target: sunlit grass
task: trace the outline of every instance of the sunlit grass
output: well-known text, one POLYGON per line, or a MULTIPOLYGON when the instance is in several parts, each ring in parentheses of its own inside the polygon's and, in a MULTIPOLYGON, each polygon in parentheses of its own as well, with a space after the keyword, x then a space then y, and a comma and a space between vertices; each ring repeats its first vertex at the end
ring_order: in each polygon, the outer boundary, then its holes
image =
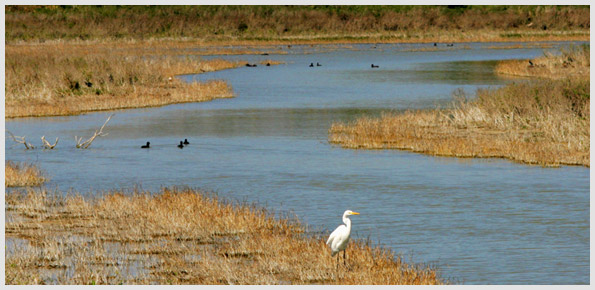
POLYGON ((21 244, 7 247, 5 264, 7 284, 154 284, 398 284, 443 284, 434 269, 421 265, 406 264, 389 250, 371 245, 369 241, 353 240, 347 250, 348 266, 338 266, 325 243, 326 236, 319 237, 308 233, 308 228, 292 218, 275 218, 271 213, 254 205, 229 203, 211 195, 187 189, 165 189, 157 193, 143 192, 127 193, 114 192, 93 198, 84 198, 78 194, 59 196, 46 190, 8 193, 6 197, 6 239, 21 244))
POLYGON ((434 155, 461 157, 494 157, 511 159, 518 162, 548 166, 557 166, 561 164, 590 166, 590 110, 589 79, 549 80, 513 84, 497 89, 484 89, 478 90, 476 99, 469 100, 463 97, 456 98, 452 108, 416 111, 410 111, 403 113, 385 113, 380 118, 362 117, 350 123, 334 123, 329 130, 329 142, 348 148, 375 149, 402 149, 434 155))
POLYGON ((37 186, 43 184, 47 179, 41 171, 35 165, 26 163, 17 163, 10 161, 5 161, 5 187, 37 186))
POLYGON ((6 65, 5 112, 7 118, 33 116, 69 115, 92 111, 159 106, 174 103, 207 101, 217 98, 226 98, 233 97, 233 93, 227 82, 217 80, 205 82, 188 83, 178 80, 175 76, 179 74, 194 74, 242 66, 247 62, 215 59, 205 60, 198 57, 182 57, 174 55, 151 55, 137 54, 133 51, 120 50, 116 47, 97 49, 64 45, 19 45, 6 47, 6 65))
POLYGON ((520 76, 558 79, 572 77, 589 77, 590 73, 590 46, 586 45, 576 47, 572 47, 567 49, 562 49, 560 54, 555 54, 547 53, 542 57, 537 58, 530 60, 508 60, 499 62, 495 69, 497 73, 520 76))

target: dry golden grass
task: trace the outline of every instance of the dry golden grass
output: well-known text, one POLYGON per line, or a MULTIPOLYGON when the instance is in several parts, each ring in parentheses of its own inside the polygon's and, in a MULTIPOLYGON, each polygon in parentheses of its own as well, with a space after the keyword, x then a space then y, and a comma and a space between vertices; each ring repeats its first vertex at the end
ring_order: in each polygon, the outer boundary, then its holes
POLYGON ((548 166, 557 166, 561 164, 590 166, 590 128, 589 124, 590 84, 588 79, 546 80, 529 83, 512 84, 495 90, 478 90, 477 98, 472 100, 458 98, 451 109, 439 109, 424 111, 410 111, 400 114, 384 114, 379 118, 362 117, 351 123, 334 123, 329 130, 329 141, 347 148, 382 149, 402 149, 434 155, 462 157, 478 157, 483 158, 494 157, 511 159, 518 162, 548 166))
POLYGON ((23 163, 17 163, 10 161, 5 161, 5 187, 37 186, 43 183, 48 180, 36 166, 31 164, 23 163))
POLYGON ((159 56, 139 54, 134 51, 128 51, 124 48, 102 46, 97 48, 87 46, 51 45, 17 45, 6 47, 6 89, 5 112, 7 118, 37 116, 69 115, 92 111, 159 106, 174 103, 207 101, 217 98, 233 97, 233 93, 226 81, 216 81, 188 83, 176 79, 174 75, 206 72, 242 66, 247 62, 238 61, 234 62, 223 60, 204 60, 198 57, 182 57, 171 54, 159 56))
POLYGON ((574 47, 562 50, 560 55, 554 55, 548 52, 542 57, 537 58, 530 61, 526 60, 514 60, 502 61, 498 63, 495 69, 497 73, 520 76, 548 78, 558 79, 572 77, 588 77, 590 73, 590 50, 589 46, 585 45, 584 46, 574 47))
POLYGON ((323 237, 315 237, 307 232, 307 228, 294 219, 276 218, 265 210, 251 205, 224 202, 213 196, 187 189, 163 189, 161 193, 136 192, 131 194, 111 193, 95 198, 84 198, 79 195, 60 196, 42 189, 8 193, 6 197, 6 232, 7 246, 5 263, 7 284, 237 284, 442 284, 435 270, 425 266, 407 264, 388 250, 370 246, 369 242, 354 239, 348 248, 348 265, 337 268, 323 237))

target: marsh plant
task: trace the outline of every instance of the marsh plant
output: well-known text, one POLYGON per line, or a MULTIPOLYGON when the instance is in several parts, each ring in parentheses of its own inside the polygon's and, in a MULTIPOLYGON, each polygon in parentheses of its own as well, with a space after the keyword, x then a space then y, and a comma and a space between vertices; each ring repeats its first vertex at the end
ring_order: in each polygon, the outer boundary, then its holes
POLYGON ((215 195, 188 189, 164 189, 156 193, 136 191, 127 193, 119 192, 99 193, 93 198, 74 193, 65 196, 45 189, 12 192, 6 195, 6 234, 7 244, 5 264, 7 284, 322 284, 444 284, 434 268, 422 265, 407 264, 401 258, 385 248, 371 245, 369 241, 356 240, 349 243, 347 265, 338 267, 325 243, 326 237, 313 234, 295 218, 276 215, 254 205, 225 201, 215 195))
POLYGON ((204 101, 220 98, 234 97, 230 87, 225 81, 185 82, 177 79, 175 75, 199 73, 242 66, 246 63, 221 60, 205 60, 198 57, 183 57, 172 55, 155 56, 121 52, 117 48, 87 51, 84 47, 75 47, 60 45, 22 45, 6 47, 6 92, 5 109, 6 117, 69 115, 92 111, 158 106, 175 103, 204 101))

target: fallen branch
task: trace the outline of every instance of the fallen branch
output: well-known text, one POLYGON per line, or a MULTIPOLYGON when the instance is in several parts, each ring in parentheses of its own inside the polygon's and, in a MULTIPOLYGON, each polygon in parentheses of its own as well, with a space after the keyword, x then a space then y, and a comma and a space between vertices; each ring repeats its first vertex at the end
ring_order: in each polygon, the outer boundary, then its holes
POLYGON ((20 143, 25 145, 26 149, 34 149, 35 147, 30 143, 26 142, 25 137, 26 136, 16 136, 9 131, 8 130, 6 131, 9 135, 10 133, 11 138, 17 143, 20 143))
POLYGON ((43 143, 45 148, 48 149, 53 149, 57 144, 59 139, 57 136, 56 139, 55 143, 53 145, 48 142, 45 138, 45 136, 42 136, 41 139, 43 143))
POLYGON ((80 137, 75 136, 76 146, 76 148, 81 148, 85 149, 89 147, 96 137, 106 136, 109 134, 107 133, 103 133, 103 130, 106 125, 114 114, 111 114, 107 119, 103 125, 100 129, 95 131, 94 135, 88 139, 86 141, 82 142, 82 137, 78 138, 80 137))

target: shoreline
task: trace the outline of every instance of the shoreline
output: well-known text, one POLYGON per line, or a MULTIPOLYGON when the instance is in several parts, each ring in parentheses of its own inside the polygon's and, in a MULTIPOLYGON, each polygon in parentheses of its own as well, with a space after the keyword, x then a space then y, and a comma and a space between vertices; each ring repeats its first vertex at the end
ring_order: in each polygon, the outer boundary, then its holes
POLYGON ((276 218, 274 214, 259 206, 222 200, 215 195, 190 189, 165 188, 158 192, 140 192, 126 193, 115 191, 88 198, 75 193, 63 197, 45 189, 20 191, 8 193, 6 199, 6 238, 20 245, 7 248, 5 264, 7 284, 236 284, 244 285, 265 284, 445 284, 435 268, 420 264, 408 264, 388 249, 371 245, 369 240, 353 239, 348 246, 348 264, 337 266, 326 243, 326 236, 308 234, 308 227, 294 218, 284 217, 276 218))

